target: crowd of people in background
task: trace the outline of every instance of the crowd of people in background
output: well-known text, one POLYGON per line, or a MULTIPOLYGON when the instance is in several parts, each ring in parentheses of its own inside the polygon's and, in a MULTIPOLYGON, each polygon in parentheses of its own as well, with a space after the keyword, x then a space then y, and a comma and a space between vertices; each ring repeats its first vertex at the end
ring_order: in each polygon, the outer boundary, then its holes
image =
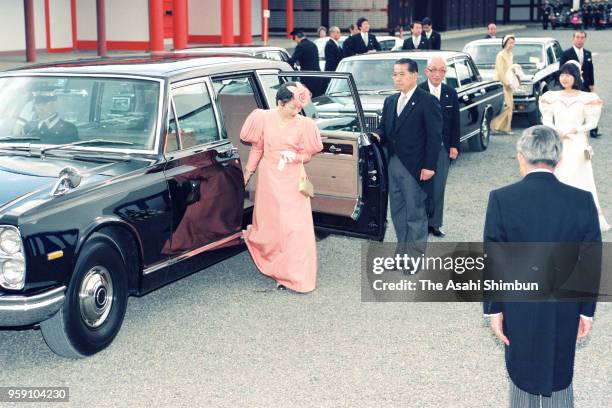
POLYGON ((575 9, 572 6, 558 0, 556 1, 544 1, 541 6, 540 12, 543 30, 547 30, 549 26, 554 29, 558 27, 568 27, 576 29, 603 29, 612 25, 612 0, 584 0, 581 6, 575 9))

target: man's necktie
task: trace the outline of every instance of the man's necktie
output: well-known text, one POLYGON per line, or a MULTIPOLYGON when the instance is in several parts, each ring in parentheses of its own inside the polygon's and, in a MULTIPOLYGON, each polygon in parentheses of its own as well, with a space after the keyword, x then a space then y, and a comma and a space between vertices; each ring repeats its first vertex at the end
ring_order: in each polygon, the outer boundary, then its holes
POLYGON ((403 94, 402 94, 399 99, 398 101, 397 108, 397 116, 399 117, 401 114, 406 104, 407 100, 407 96, 403 94))

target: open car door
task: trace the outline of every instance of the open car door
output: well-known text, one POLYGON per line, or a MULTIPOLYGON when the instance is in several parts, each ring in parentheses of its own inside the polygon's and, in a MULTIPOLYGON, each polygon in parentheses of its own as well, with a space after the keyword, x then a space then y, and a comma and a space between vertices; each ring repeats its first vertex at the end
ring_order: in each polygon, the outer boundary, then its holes
POLYGON ((366 134, 365 121, 361 105, 353 78, 350 73, 312 72, 300 71, 299 75, 295 72, 259 72, 258 74, 268 100, 269 107, 274 107, 276 90, 281 83, 288 81, 299 81, 310 84, 319 82, 319 96, 315 96, 309 104, 304 107, 302 114, 313 119, 320 129, 324 147, 322 152, 314 156, 306 166, 306 171, 314 187, 315 195, 312 201, 313 217, 317 231, 336 233, 383 241, 386 226, 388 182, 383 153, 377 141, 366 134))

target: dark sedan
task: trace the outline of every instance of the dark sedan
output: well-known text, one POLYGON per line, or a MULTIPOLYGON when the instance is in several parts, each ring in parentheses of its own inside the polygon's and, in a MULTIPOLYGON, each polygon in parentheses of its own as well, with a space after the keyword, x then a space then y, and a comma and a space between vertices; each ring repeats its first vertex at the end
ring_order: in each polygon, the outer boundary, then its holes
MULTIPOLYGON (((478 70, 468 54, 450 51, 415 51, 411 52, 383 52, 359 55, 343 59, 338 67, 336 72, 348 72, 353 75, 370 130, 376 129, 382 112, 383 101, 389 95, 397 92, 393 87, 391 75, 395 61, 401 58, 410 58, 418 62, 419 82, 425 81, 424 71, 429 57, 438 56, 444 58, 448 66, 445 83, 457 90, 460 103, 461 141, 466 141, 472 150, 481 151, 487 148, 490 135, 490 121, 500 112, 503 102, 502 86, 500 82, 491 80, 483 81, 478 70)), ((342 109, 345 103, 343 96, 347 90, 341 82, 331 80, 327 91, 328 99, 318 97, 318 103, 328 105, 327 111, 331 116, 336 111, 342 109)))
MULTIPOLYGON (((251 220, 255 180, 245 188, 242 169, 250 148, 240 143, 239 132, 248 114, 254 109, 275 107, 275 94, 280 84, 296 75, 286 63, 267 59, 236 56, 168 55, 72 61, 0 74, 0 214, 0 327, 40 327, 47 345, 59 355, 76 358, 94 354, 108 346, 120 330, 129 295, 141 295, 244 250, 240 231, 251 220)), ((354 98, 353 106, 331 120, 318 118, 317 107, 310 105, 306 109, 316 120, 324 139, 324 150, 305 166, 316 191, 312 203, 315 227, 323 233, 337 233, 382 241, 386 225, 387 195, 386 173, 380 148, 367 137, 354 83, 349 74, 329 73, 324 78, 344 81, 354 98)))

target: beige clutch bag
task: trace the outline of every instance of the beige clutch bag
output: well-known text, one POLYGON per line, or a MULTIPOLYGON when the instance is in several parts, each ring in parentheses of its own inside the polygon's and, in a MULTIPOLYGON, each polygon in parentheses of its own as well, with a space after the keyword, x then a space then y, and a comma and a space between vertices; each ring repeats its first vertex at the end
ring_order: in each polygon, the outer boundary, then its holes
POLYGON ((298 187, 299 192, 305 196, 310 198, 314 197, 314 186, 310 181, 305 171, 304 165, 302 161, 301 165, 300 173, 300 177, 298 187))

